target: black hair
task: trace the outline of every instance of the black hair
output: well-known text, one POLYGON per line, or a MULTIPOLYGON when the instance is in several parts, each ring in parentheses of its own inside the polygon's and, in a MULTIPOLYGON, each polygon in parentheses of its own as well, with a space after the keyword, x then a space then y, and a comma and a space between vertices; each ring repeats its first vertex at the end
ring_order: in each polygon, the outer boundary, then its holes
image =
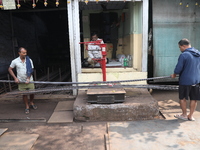
POLYGON ((186 45, 190 45, 190 41, 187 39, 185 38, 181 40, 177 43, 181 46, 186 45))
POLYGON ((22 49, 25 49, 27 52, 27 49, 23 47, 20 47, 18 50, 18 52, 21 52, 22 49))
POLYGON ((95 35, 98 37, 98 34, 96 32, 92 32, 94 33, 91 33, 91 37, 95 35))

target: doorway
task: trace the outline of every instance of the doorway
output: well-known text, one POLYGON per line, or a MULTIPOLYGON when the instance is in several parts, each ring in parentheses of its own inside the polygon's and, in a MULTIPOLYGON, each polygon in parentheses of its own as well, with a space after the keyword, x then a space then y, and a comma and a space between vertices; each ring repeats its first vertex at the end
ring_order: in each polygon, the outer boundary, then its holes
POLYGON ((104 43, 111 43, 110 36, 110 28, 112 24, 112 23, 114 20, 118 20, 118 14, 115 12, 103 12, 99 13, 91 13, 90 16, 90 33, 97 33, 99 37, 99 38, 103 39, 104 43), (96 19, 97 18, 99 19, 96 19))

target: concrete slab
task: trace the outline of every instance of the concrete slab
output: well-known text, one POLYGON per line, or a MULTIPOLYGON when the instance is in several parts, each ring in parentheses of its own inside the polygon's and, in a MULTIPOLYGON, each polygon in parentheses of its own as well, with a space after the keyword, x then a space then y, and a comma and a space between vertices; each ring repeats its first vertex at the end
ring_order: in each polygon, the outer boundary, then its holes
POLYGON ((0 128, 0 137, 5 131, 9 128, 0 128))
POLYGON ((200 149, 200 130, 199 125, 200 121, 199 117, 195 122, 187 121, 183 121, 178 119, 170 120, 153 120, 143 121, 127 122, 109 123, 108 128, 108 135, 109 137, 107 149, 110 150, 150 150, 148 149, 157 150, 167 150, 171 149, 176 150, 187 150, 189 149, 196 150, 200 149))
POLYGON ((48 121, 48 123, 64 123, 73 122, 73 112, 71 111, 60 111, 58 112, 53 112, 53 113, 48 121))
MULTIPOLYGON (((82 140, 86 141, 85 142, 85 150, 105 150, 105 146, 104 135, 106 132, 106 124, 102 124, 86 125, 84 123, 83 127, 83 131, 81 133, 83 137, 82 140)), ((84 148, 80 148, 81 150, 84 148)))
POLYGON ((126 89, 127 93, 131 93, 130 95, 126 95, 126 97, 125 102, 121 103, 111 104, 93 104, 87 103, 87 96, 85 91, 79 89, 79 93, 74 103, 74 107, 73 110, 74 114, 74 118, 77 120, 81 120, 86 121, 84 120, 93 121, 119 121, 138 120, 142 120, 153 119, 159 115, 158 103, 157 102, 149 93, 146 89, 126 89))
POLYGON ((33 145, 39 136, 38 134, 22 134, 20 133, 18 134, 7 133, 2 136, 1 135, 0 142, 0 149, 3 150, 30 150, 33 145))
POLYGON ((62 111, 69 110, 73 110, 73 107, 74 101, 62 101, 58 102, 58 103, 54 111, 62 111))
POLYGON ((5 122, 41 122, 45 122, 49 119, 55 108, 58 102, 46 101, 35 100, 35 104, 37 105, 38 109, 36 110, 30 109, 30 113, 29 114, 25 114, 24 111, 25 107, 23 102, 2 102, 0 106, 0 123, 5 122))
POLYGON ((106 123, 94 122, 81 122, 83 123, 78 122, 80 123, 75 123, 66 125, 54 124, 41 126, 37 126, 35 129, 31 129, 32 132, 36 132, 40 134, 40 136, 37 141, 36 141, 32 150, 105 150, 104 139, 104 133, 106 133, 106 123))

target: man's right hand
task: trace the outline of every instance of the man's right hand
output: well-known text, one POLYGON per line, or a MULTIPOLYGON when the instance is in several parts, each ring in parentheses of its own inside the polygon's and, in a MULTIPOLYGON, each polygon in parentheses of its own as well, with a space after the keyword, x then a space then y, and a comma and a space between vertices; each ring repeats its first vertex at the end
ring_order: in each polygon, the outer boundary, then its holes
POLYGON ((15 83, 19 83, 19 79, 17 78, 14 79, 15 83))

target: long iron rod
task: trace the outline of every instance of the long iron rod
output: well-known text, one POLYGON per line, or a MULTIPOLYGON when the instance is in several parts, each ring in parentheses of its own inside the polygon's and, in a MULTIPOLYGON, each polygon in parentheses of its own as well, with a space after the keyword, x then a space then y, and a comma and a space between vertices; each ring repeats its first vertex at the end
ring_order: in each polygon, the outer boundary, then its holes
POLYGON ((6 93, 9 95, 24 94, 39 93, 52 92, 59 91, 63 91, 75 89, 88 89, 109 88, 109 89, 111 88, 115 89, 120 88, 144 88, 153 89, 170 90, 178 90, 178 86, 174 85, 163 85, 165 86, 161 85, 116 85, 108 86, 102 85, 104 86, 100 85, 97 85, 93 86, 70 86, 58 88, 48 88, 38 89, 23 91, 18 91, 6 93))
MULTIPOLYGON (((85 82, 57 82, 41 81, 35 81, 29 83, 42 84, 63 84, 67 85, 72 84, 91 84, 106 83, 113 83, 128 82, 134 82, 148 80, 155 80, 167 78, 171 78, 171 76, 164 76, 160 77, 156 77, 150 78, 140 79, 130 80, 126 80, 110 81, 101 81, 85 82)), ((9 83, 14 82, 16 81, 10 80, 0 80, 0 82, 7 82, 9 83)), ((24 82, 19 82, 22 83, 26 83, 24 82)))

